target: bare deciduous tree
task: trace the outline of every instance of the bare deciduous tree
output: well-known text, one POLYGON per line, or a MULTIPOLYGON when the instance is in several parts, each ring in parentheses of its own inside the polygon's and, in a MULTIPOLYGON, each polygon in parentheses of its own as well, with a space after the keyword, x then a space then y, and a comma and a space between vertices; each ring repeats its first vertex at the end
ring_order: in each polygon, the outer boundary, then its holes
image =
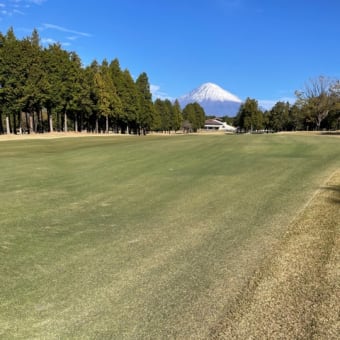
POLYGON ((297 97, 297 103, 299 104, 307 110, 309 110, 314 118, 317 129, 320 129, 321 123, 328 115, 329 113, 339 101, 340 95, 340 87, 339 80, 334 80, 328 77, 320 76, 315 79, 310 79, 308 83, 305 84, 305 88, 301 91, 296 91, 295 94, 297 97))

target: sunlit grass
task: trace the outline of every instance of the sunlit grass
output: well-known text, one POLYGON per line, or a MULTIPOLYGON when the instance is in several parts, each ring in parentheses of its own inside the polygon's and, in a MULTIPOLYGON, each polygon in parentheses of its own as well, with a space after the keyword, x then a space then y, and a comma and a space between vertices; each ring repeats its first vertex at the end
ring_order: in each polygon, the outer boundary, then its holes
POLYGON ((335 137, 277 136, 221 136, 213 136, 72 138, 64 139, 1 142, 0 241, 0 336, 28 338, 205 338, 235 302, 253 274, 280 240, 292 218, 300 211, 311 195, 339 165, 339 139, 335 137))

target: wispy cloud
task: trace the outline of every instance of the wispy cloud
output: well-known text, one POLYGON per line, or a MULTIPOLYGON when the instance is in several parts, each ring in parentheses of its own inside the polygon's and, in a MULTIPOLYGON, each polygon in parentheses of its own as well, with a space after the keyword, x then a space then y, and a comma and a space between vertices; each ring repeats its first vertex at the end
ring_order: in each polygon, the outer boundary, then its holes
MULTIPOLYGON (((44 34, 51 36, 58 35, 58 41, 63 47, 68 47, 72 45, 72 42, 85 37, 86 38, 92 37, 92 34, 85 32, 75 30, 65 27, 58 25, 48 23, 44 23, 39 29, 39 31, 44 32, 44 34), (56 33, 61 31, 62 35, 56 33)), ((49 37, 47 38, 41 39, 41 42, 45 45, 47 45, 57 43, 57 40, 53 38, 49 37)))
POLYGON ((153 97, 153 99, 160 99, 164 100, 166 99, 173 100, 175 99, 171 97, 166 93, 162 91, 160 91, 160 85, 150 84, 150 91, 153 97))
POLYGON ((57 25, 45 23, 43 25, 43 29, 49 29, 56 30, 62 32, 69 33, 78 36, 88 37, 92 37, 92 34, 84 32, 74 30, 64 27, 57 25))
POLYGON ((61 45, 62 46, 67 47, 71 46, 71 43, 69 42, 60 42, 52 38, 41 38, 41 44, 45 46, 50 45, 57 44, 57 43, 61 45))
POLYGON ((25 12, 22 11, 17 9, 14 9, 13 12, 13 14, 16 14, 25 15, 25 12))
POLYGON ((51 38, 41 38, 41 43, 44 45, 48 45, 52 44, 50 45, 57 43, 57 41, 51 38))
POLYGON ((42 5, 46 0, 3 0, 0 4, 0 18, 3 17, 11 17, 17 14, 21 15, 25 15, 26 14, 25 10, 26 10, 34 5, 42 5))

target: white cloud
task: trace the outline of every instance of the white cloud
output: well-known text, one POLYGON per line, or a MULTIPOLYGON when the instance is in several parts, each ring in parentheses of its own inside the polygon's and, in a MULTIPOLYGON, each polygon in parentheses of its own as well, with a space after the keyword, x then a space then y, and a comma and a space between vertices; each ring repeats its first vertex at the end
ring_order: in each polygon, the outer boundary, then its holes
POLYGON ((46 46, 47 45, 60 44, 62 46, 67 47, 71 46, 71 43, 69 42, 60 42, 52 38, 41 38, 41 44, 46 46))
POLYGON ((73 34, 77 36, 90 37, 92 37, 92 35, 88 33, 84 32, 77 31, 60 26, 52 24, 45 23, 44 25, 43 23, 43 28, 46 29, 50 29, 73 34))
POLYGON ((48 45, 57 43, 57 41, 51 38, 43 38, 42 37, 41 42, 43 45, 48 45))
POLYGON ((161 86, 150 84, 150 89, 151 93, 157 93, 155 92, 159 91, 160 87, 161 86))
POLYGON ((50 38, 42 38, 41 41, 42 45, 51 45, 55 44, 60 43, 62 46, 67 47, 71 46, 71 43, 69 42, 61 42, 54 40, 56 39, 50 38))
POLYGON ((154 100, 156 99, 160 99, 165 100, 165 99, 174 100, 174 98, 170 97, 167 93, 160 91, 160 85, 150 84, 150 91, 152 95, 154 100))

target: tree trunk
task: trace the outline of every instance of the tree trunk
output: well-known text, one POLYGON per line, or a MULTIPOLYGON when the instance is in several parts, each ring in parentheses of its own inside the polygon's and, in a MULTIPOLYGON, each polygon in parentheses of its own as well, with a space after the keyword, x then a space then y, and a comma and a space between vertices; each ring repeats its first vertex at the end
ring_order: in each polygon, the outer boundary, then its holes
POLYGON ((99 124, 98 119, 96 116, 95 127, 95 133, 99 133, 99 124))
POLYGON ((78 132, 78 116, 79 115, 75 114, 75 118, 74 127, 75 132, 78 132))
POLYGON ((35 132, 34 131, 34 118, 32 114, 30 112, 29 117, 29 133, 35 132))
POLYGON ((60 116, 59 112, 57 112, 56 117, 56 121, 57 131, 60 132, 61 128, 60 120, 60 116))
POLYGON ((0 111, 0 134, 3 134, 4 132, 2 119, 2 115, 0 111))
POLYGON ((106 129, 105 133, 109 134, 107 133, 109 133, 109 119, 107 115, 106 117, 106 129))
POLYGON ((32 117, 32 123, 33 121, 32 125, 32 129, 35 134, 37 131, 37 121, 35 113, 35 111, 33 111, 31 115, 32 117))
POLYGON ((13 114, 13 123, 12 132, 15 134, 17 134, 17 125, 16 118, 16 114, 13 114))
POLYGON ((40 123, 41 133, 44 133, 45 132, 44 128, 43 113, 42 109, 40 109, 40 123))
POLYGON ((10 124, 9 117, 10 116, 6 115, 6 133, 9 134, 11 133, 10 128, 10 124))
POLYGON ((65 110, 64 115, 64 132, 68 132, 67 121, 67 114, 65 110))
POLYGON ((25 112, 25 118, 26 128, 28 135, 30 132, 29 117, 29 113, 27 112, 25 112))
POLYGON ((53 123, 52 114, 50 110, 48 112, 49 128, 49 132, 53 132, 53 123))
POLYGON ((22 132, 22 114, 20 111, 18 114, 18 119, 19 133, 21 136, 22 132))
POLYGON ((40 114, 40 110, 37 110, 36 113, 36 125, 35 130, 36 128, 36 133, 40 133, 41 131, 41 125, 40 114))
POLYGON ((322 121, 328 116, 329 110, 325 110, 319 113, 318 114, 316 118, 317 130, 320 130, 321 124, 322 121))
POLYGON ((79 119, 80 117, 79 127, 80 125, 80 131, 81 133, 84 129, 84 122, 83 113, 81 113, 79 119))

